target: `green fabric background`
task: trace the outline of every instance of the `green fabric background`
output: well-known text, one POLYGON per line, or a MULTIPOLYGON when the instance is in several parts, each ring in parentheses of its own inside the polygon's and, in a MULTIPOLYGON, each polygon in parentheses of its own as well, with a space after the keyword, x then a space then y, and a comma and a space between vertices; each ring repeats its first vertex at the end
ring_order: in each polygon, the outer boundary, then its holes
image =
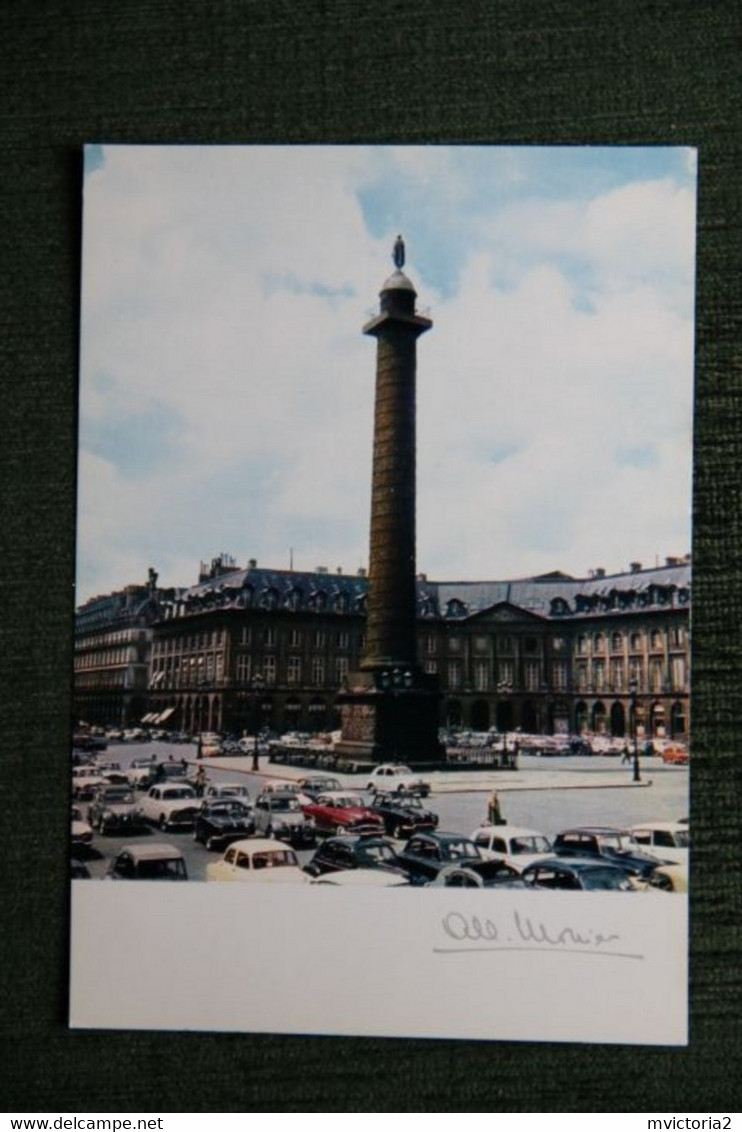
POLYGON ((0 14, 0 138, 3 251, 0 276, 3 537, 2 690, 3 913, 2 1107, 11 1111, 640 1111, 711 1112, 740 1108, 740 754, 740 426, 740 15, 727 0, 467 0, 417 3, 289 0, 4 0, 0 14), (693 640, 693 861, 691 1043, 687 1050, 565 1045, 147 1033, 69 1033, 65 1025, 67 944, 66 840, 74 543, 77 311, 82 146, 82 142, 468 142, 689 144, 700 148, 693 640))

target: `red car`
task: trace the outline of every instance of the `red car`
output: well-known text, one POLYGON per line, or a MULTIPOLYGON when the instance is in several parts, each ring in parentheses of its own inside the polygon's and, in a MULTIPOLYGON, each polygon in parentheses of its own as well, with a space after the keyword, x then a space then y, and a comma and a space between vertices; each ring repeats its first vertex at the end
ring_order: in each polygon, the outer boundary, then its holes
POLYGON ((325 833, 340 835, 345 833, 362 835, 369 834, 379 835, 384 833, 384 822, 380 815, 365 806, 360 795, 345 791, 331 791, 319 795, 314 803, 303 807, 304 814, 313 819, 318 833, 325 833))
POLYGON ((688 764, 689 760, 689 754, 686 748, 679 744, 670 744, 664 748, 661 755, 663 763, 683 765, 688 764))

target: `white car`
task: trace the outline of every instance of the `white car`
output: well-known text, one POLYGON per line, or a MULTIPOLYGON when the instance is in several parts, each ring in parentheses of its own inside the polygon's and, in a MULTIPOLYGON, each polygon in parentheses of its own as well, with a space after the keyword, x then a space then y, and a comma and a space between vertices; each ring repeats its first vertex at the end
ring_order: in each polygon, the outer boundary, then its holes
POLYGON ((152 786, 141 801, 140 810, 142 817, 164 830, 192 827, 200 802, 195 790, 187 784, 169 783, 166 782, 152 786))
POLYGON ((430 792, 430 785, 413 772, 410 767, 400 764, 380 764, 370 774, 366 789, 373 792, 380 791, 392 791, 403 790, 426 798, 430 792))
POLYGON ((83 814, 80 808, 76 806, 72 806, 71 811, 71 845, 73 849, 85 848, 91 845, 93 838, 93 832, 92 828, 88 822, 84 820, 83 814))
POLYGON ((206 865, 206 881, 229 881, 259 883, 307 883, 309 879, 300 867, 298 859, 292 849, 276 841, 262 838, 252 838, 233 842, 219 861, 206 865))
POLYGON ((139 789, 144 789, 149 785, 157 767, 157 763, 150 759, 135 759, 130 765, 127 772, 127 779, 130 785, 139 789))
POLYGON ((529 828, 505 825, 484 825, 472 832, 471 839, 479 848, 487 859, 503 861, 520 873, 529 865, 552 856, 553 852, 550 840, 541 832, 529 828))
POLYGON ((642 849, 666 861, 687 867, 690 843, 689 826, 680 823, 664 821, 651 821, 632 827, 630 832, 642 849))

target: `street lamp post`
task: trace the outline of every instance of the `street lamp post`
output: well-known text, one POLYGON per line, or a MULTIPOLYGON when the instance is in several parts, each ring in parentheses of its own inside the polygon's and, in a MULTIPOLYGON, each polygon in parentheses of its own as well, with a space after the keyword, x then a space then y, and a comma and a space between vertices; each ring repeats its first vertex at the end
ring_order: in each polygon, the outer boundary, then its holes
POLYGON ((630 707, 631 721, 631 731, 633 743, 633 780, 636 784, 641 781, 639 761, 637 725, 637 682, 632 680, 629 684, 630 707))
POLYGON ((259 771, 259 735, 260 729, 259 724, 260 720, 259 716, 258 707, 259 699, 262 694, 264 686, 264 678, 260 673, 256 673, 251 680, 251 686, 253 693, 254 704, 255 734, 252 761, 252 771, 259 771))

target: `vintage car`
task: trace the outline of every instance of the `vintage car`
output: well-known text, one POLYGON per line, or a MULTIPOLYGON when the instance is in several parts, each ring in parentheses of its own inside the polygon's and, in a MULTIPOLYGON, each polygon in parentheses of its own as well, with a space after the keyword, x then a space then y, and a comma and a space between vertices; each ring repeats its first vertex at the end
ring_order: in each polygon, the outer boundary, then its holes
POLYGON ((452 865, 465 867, 477 873, 485 882, 498 876, 515 875, 515 871, 501 861, 488 859, 472 840, 460 834, 449 832, 419 832, 411 837, 402 851, 397 854, 397 863, 415 883, 428 883, 436 879, 441 870, 452 865))
POLYGON ((579 891, 636 891, 640 887, 630 873, 622 867, 594 856, 585 858, 573 858, 551 857, 528 866, 520 876, 527 886, 540 889, 579 891))
POLYGON ((687 866, 690 843, 690 835, 688 826, 682 823, 662 821, 651 821, 632 827, 629 831, 641 848, 674 863, 687 866))
POLYGON ((307 874, 314 877, 330 873, 352 870, 372 870, 390 871, 398 875, 406 875, 397 866, 396 855, 391 844, 383 838, 359 836, 335 836, 327 838, 304 868, 307 874))
POLYGON ((78 850, 85 849, 91 845, 93 838, 93 831, 89 823, 84 820, 83 813, 79 806, 71 806, 71 846, 73 850, 78 850))
POLYGON ((142 880, 173 880, 178 881, 187 880, 186 863, 179 849, 169 844, 159 843, 143 843, 132 845, 120 851, 112 862, 106 875, 107 879, 142 880))
POLYGON ((661 753, 662 763, 673 765, 685 765, 689 763, 689 752, 682 744, 673 743, 664 747, 661 753))
POLYGON ((557 834, 553 842, 554 854, 560 857, 599 858, 620 866, 633 875, 639 877, 647 877, 658 864, 668 863, 664 858, 647 853, 638 844, 629 831, 610 827, 595 826, 570 829, 557 834))
POLYGON ((195 790, 190 785, 168 782, 154 784, 140 802, 140 811, 145 820, 158 825, 162 830, 192 828, 200 804, 195 790))
POLYGON ((430 785, 412 771, 410 767, 400 764, 381 764, 372 770, 368 779, 366 789, 373 792, 401 790, 417 794, 422 797, 427 797, 430 793, 430 785))
POLYGON ((342 785, 339 780, 331 776, 317 775, 313 775, 299 779, 297 784, 302 793, 315 801, 320 794, 342 790, 342 785))
POLYGON ((72 795, 78 801, 90 801, 95 791, 101 786, 106 784, 106 779, 91 766, 75 766, 72 770, 72 795))
POLYGON ((305 813, 295 793, 273 791, 261 793, 256 800, 254 811, 256 833, 260 836, 269 838, 273 837, 294 845, 314 845, 316 840, 316 831, 314 822, 310 816, 305 813))
POLYGON ((553 852, 550 840, 541 832, 523 827, 506 825, 482 825, 471 833, 471 839, 488 858, 503 860, 520 873, 527 866, 546 857, 551 856, 553 852))
POLYGON ((485 876, 476 870, 466 865, 451 864, 442 868, 430 883, 430 887, 505 888, 517 888, 524 889, 526 886, 519 874, 503 861, 498 861, 498 871, 485 876))
POLYGON ((360 795, 346 791, 331 791, 318 796, 315 802, 304 806, 304 813, 313 820, 318 833, 340 835, 346 833, 376 835, 384 835, 384 823, 381 816, 365 805, 360 795))
POLYGON ((88 809, 88 820, 91 826, 105 836, 114 833, 130 832, 141 827, 142 821, 138 803, 130 786, 108 785, 97 788, 88 809))
POLYGON ((306 883, 308 879, 300 867, 297 857, 293 850, 272 840, 258 838, 234 842, 225 852, 221 859, 208 865, 206 869, 206 881, 266 882, 271 883, 306 883))
POLYGON ((207 850, 222 848, 236 840, 246 838, 255 832, 255 821, 250 807, 238 798, 225 797, 206 800, 198 811, 194 822, 193 839, 204 844, 207 850))
POLYGON ((381 816, 387 834, 398 840, 407 839, 416 831, 436 829, 439 821, 438 815, 424 807, 418 795, 406 792, 397 792, 389 793, 380 791, 375 794, 369 808, 381 816))

